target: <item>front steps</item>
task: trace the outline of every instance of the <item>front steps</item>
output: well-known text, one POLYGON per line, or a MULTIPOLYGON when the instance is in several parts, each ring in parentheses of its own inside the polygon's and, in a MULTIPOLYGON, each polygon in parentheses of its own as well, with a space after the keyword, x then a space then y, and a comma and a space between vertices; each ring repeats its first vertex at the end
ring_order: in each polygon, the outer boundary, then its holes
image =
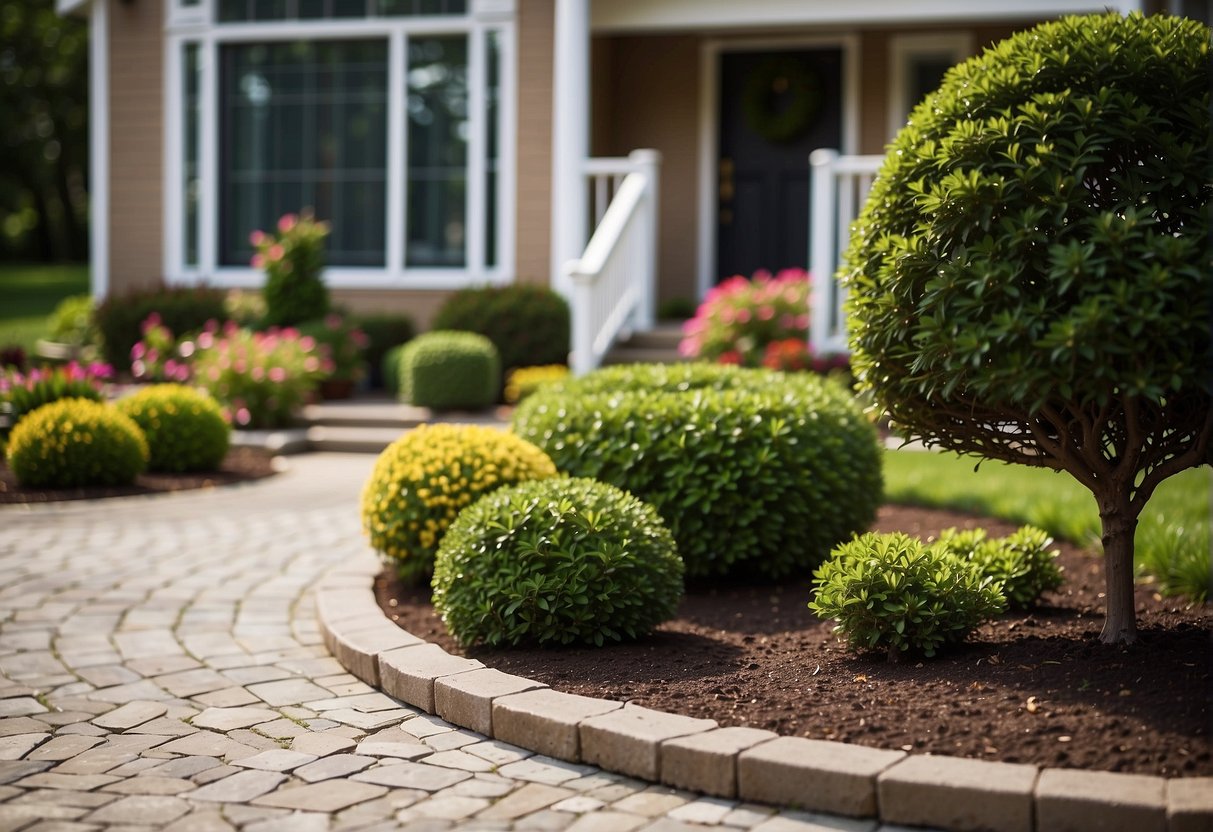
POLYGON ((633 333, 629 339, 617 343, 604 358, 603 364, 646 363, 675 363, 687 360, 678 354, 678 345, 682 337, 681 323, 673 322, 661 322, 651 330, 633 333))
POLYGON ((475 412, 444 412, 437 415, 429 409, 403 404, 385 396, 377 398, 360 398, 343 401, 331 401, 305 406, 307 450, 352 453, 379 453, 408 430, 429 422, 451 422, 503 426, 509 418, 494 410, 475 412))

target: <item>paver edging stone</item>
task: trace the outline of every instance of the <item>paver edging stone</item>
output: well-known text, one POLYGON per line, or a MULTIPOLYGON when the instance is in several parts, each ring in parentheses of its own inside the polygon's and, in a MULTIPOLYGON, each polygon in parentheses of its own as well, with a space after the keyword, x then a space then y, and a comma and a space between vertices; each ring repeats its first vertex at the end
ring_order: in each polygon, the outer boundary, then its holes
MULTIPOLYGON (((903 752, 874 749, 850 744, 773 735, 733 752, 738 797, 744 800, 777 803, 898 823, 896 814, 887 817, 880 799, 882 778, 885 792, 899 779, 898 767, 925 765, 903 752), (813 749, 817 763, 778 758, 793 746, 800 750, 813 749), (838 778, 837 760, 860 760, 859 770, 838 778), (784 775, 782 790, 773 787, 768 778, 773 771, 784 775), (811 784, 820 798, 816 801, 804 788, 811 784), (839 783, 851 783, 839 794, 839 783)), ((376 667, 373 685, 414 706, 435 714, 438 685, 450 691, 459 686, 442 684, 442 679, 485 669, 483 663, 455 656, 400 629, 380 612, 367 578, 363 584, 366 615, 356 615, 346 609, 329 617, 336 604, 317 604, 318 625, 325 644, 352 674, 365 670, 368 659, 376 667), (438 661, 439 671, 413 678, 401 673, 398 660, 414 649, 438 661), (393 650, 370 650, 370 636, 351 645, 352 634, 376 632, 389 641, 388 628, 416 642, 393 650), (388 685, 382 683, 386 668, 388 685)), ((623 703, 562 693, 534 683, 534 690, 490 696, 491 716, 486 727, 482 709, 476 717, 449 706, 443 719, 501 741, 572 762, 582 762, 580 727, 599 715, 625 708, 623 703), (563 720, 551 713, 526 713, 516 706, 538 695, 600 703, 579 717, 563 720), (536 728, 546 728, 546 737, 533 734, 536 728)), ((1152 797, 1132 816, 1147 819, 1147 825, 1136 828, 1182 832, 1213 827, 1213 808, 1196 785, 1189 788, 1171 786, 1186 780, 1057 769, 1039 769, 1031 797, 1031 829, 1045 829, 1057 804, 1056 785, 1072 775, 1103 775, 1130 778, 1152 797)), ((1067 820, 1069 830, 1103 829, 1104 818, 1125 805, 1119 797, 1084 794, 1081 799, 1091 811, 1067 820)), ((981 795, 990 762, 963 758, 937 757, 961 782, 973 784, 973 795, 981 795)), ((712 735, 735 729, 713 727, 658 739, 658 765, 649 780, 665 780, 660 760, 668 744, 683 752, 699 738, 710 744, 712 735)), ((363 566, 337 569, 317 585, 316 593, 339 592, 348 604, 363 566)), ((943 828, 960 832, 975 828, 966 821, 942 818, 943 828)), ((1004 797, 1013 789, 995 783, 987 793, 1004 797)), ((679 715, 663 714, 678 719, 690 719, 679 715)))

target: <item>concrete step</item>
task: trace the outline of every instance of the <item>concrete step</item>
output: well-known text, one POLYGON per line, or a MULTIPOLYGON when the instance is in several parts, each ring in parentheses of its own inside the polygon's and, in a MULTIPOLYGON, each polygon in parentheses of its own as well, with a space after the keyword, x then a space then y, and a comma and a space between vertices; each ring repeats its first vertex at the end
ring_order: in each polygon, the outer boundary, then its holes
POLYGON ((628 340, 621 342, 620 346, 631 348, 659 349, 676 351, 683 336, 681 324, 671 323, 661 323, 651 330, 634 332, 628 340))
POLYGON ((433 422, 450 422, 480 424, 495 424, 508 419, 508 414, 499 413, 496 409, 470 412, 460 411, 435 412, 428 408, 407 405, 385 397, 361 397, 353 399, 323 402, 306 406, 302 414, 308 426, 381 428, 402 430, 433 422))
POLYGON ((676 363, 687 360, 678 354, 677 350, 644 348, 638 348, 626 346, 616 346, 603 359, 603 365, 639 363, 676 363))

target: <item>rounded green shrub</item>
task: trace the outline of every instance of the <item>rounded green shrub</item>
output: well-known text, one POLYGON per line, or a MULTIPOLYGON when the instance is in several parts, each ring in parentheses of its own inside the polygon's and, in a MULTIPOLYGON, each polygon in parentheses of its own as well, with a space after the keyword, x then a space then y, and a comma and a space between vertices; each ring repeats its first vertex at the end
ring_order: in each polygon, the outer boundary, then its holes
POLYGON ((463 289, 452 295, 439 310, 433 322, 433 329, 477 332, 489 338, 498 349, 503 369, 507 370, 515 367, 567 363, 570 345, 570 312, 567 302, 558 294, 547 287, 524 284, 463 289))
POLYGON ((500 360, 497 350, 489 339, 471 332, 433 331, 420 336, 407 343, 400 355, 400 397, 404 402, 435 409, 482 409, 494 403, 500 384, 500 360))
POLYGON ((1059 551, 1050 548, 1054 542, 1047 532, 1033 526, 1023 526, 1011 535, 1001 538, 989 538, 984 529, 959 530, 949 529, 943 531, 933 547, 973 564, 983 576, 991 578, 1002 592, 1011 608, 1024 609, 1033 606, 1044 592, 1060 587, 1063 580, 1061 567, 1055 562, 1059 551))
POLYGON ((547 385, 521 403, 514 415, 514 430, 546 451, 562 472, 612 483, 654 506, 672 530, 690 578, 732 575, 777 579, 808 572, 825 558, 834 545, 869 526, 882 497, 881 459, 875 431, 844 388, 824 378, 718 365, 684 364, 613 366, 567 382, 547 385))
POLYGON ((451 526, 438 550, 433 578, 433 604, 452 634, 464 645, 504 646, 582 643, 595 645, 642 637, 674 613, 682 594, 683 565, 671 534, 653 508, 614 486, 587 479, 551 478, 499 489, 463 511, 451 526))
POLYGON ((372 383, 376 386, 383 387, 394 393, 398 385, 398 372, 392 377, 380 371, 384 366, 387 353, 411 340, 415 335, 415 326, 412 318, 406 315, 385 315, 363 316, 356 317, 356 322, 367 338, 367 344, 363 351, 365 359, 371 369, 372 383))
POLYGON ((943 644, 963 640, 975 627, 1006 610, 1006 601, 993 579, 983 576, 974 565, 908 535, 867 533, 839 546, 814 573, 814 599, 808 607, 820 617, 836 621, 835 633, 845 637, 852 649, 886 649, 891 661, 912 650, 930 658, 943 644))
POLYGON ((417 427, 394 442, 379 456, 362 493, 362 524, 371 544, 404 580, 414 581, 432 574, 434 555, 448 526, 462 509, 493 489, 527 480, 556 476, 555 465, 540 449, 514 435, 491 427, 440 423, 417 427))
POLYGON ((149 454, 146 439, 134 421, 111 406, 86 399, 68 397, 35 409, 19 422, 10 434, 7 450, 7 462, 22 486, 60 488, 97 485, 128 485, 146 468, 149 454))
POLYGON ((116 407, 138 425, 146 438, 149 450, 148 470, 166 472, 204 471, 217 469, 229 449, 231 428, 223 416, 221 406, 209 395, 179 384, 161 384, 147 387, 117 402, 116 407))
POLYGON ((407 344, 403 343, 387 350, 383 355, 380 366, 381 376, 385 390, 393 396, 397 396, 400 390, 401 366, 401 357, 407 344))

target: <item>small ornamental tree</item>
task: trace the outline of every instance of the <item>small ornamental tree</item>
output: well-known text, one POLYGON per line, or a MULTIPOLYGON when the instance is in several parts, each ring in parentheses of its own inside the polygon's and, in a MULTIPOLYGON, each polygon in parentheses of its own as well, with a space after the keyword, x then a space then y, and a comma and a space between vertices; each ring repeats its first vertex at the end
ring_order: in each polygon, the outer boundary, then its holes
POLYGON ((856 229, 841 274, 849 292, 854 373, 907 436, 953 451, 1066 471, 1093 492, 1101 517, 1107 581, 1107 615, 1100 640, 1110 643, 1136 640, 1132 562, 1136 519, 1158 484, 1174 473, 1209 461, 1213 423, 1210 389, 1210 204, 1209 29, 1188 19, 1108 15, 1064 18, 1014 36, 948 72, 940 89, 916 108, 888 154, 856 229))

